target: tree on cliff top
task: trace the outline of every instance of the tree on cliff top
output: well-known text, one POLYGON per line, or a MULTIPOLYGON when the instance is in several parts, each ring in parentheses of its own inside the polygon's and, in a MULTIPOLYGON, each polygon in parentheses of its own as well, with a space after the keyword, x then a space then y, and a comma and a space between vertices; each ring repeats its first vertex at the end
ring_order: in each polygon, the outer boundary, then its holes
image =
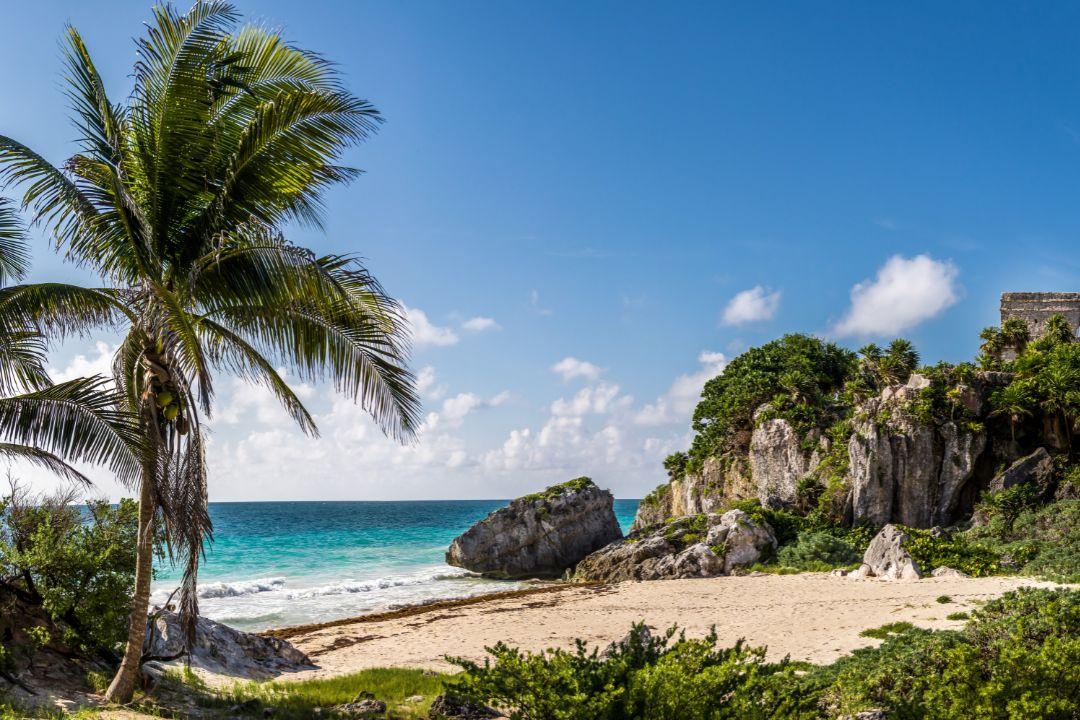
POLYGON ((779 339, 749 350, 733 360, 721 374, 707 382, 693 417, 693 427, 696 433, 690 453, 692 466, 698 466, 708 456, 735 449, 747 442, 746 432, 752 429, 754 411, 763 404, 771 402, 774 416, 787 418, 803 431, 820 423, 857 365, 855 354, 835 344, 802 334, 789 334, 779 339))
POLYGON ((359 171, 338 164, 344 150, 373 134, 381 118, 373 105, 348 93, 331 63, 259 26, 237 27, 238 15, 229 4, 199 1, 186 14, 159 4, 137 48, 133 91, 126 105, 113 104, 78 32, 69 27, 66 38, 67 88, 81 135, 78 152, 58 169, 18 141, 0 135, 0 181, 24 187, 23 200, 69 258, 98 272, 107 288, 93 290, 55 285, 32 305, 36 322, 56 335, 92 329, 105 322, 127 329, 114 360, 114 377, 127 409, 138 417, 148 447, 137 482, 140 510, 135 594, 125 656, 108 694, 109 700, 130 700, 139 664, 149 598, 153 525, 160 517, 170 554, 185 567, 180 605, 190 641, 197 611, 196 576, 205 541, 210 537, 203 425, 212 408, 214 372, 236 373, 271 390, 303 430, 315 434, 314 419, 276 369, 283 366, 304 381, 329 381, 368 410, 390 435, 410 439, 421 419, 413 375, 407 368, 407 328, 401 308, 353 256, 320 256, 288 242, 282 233, 292 220, 320 227, 326 189, 354 178, 359 171))

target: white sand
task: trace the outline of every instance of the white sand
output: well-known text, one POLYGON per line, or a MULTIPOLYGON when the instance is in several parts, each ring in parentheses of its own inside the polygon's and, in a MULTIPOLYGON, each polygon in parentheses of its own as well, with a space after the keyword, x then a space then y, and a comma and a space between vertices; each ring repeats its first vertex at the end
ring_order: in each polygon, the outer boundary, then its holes
POLYGON ((319 669, 286 677, 297 678, 339 674, 369 667, 388 666, 453 669, 442 657, 447 654, 479 660, 485 656, 484 647, 500 641, 533 651, 549 647, 572 647, 575 637, 593 644, 605 644, 624 637, 633 622, 643 620, 652 628, 664 629, 676 623, 693 636, 703 635, 715 624, 721 644, 728 645, 743 637, 752 645, 767 645, 771 660, 787 656, 822 664, 876 641, 858 636, 862 630, 898 620, 929 628, 958 627, 963 623, 944 619, 947 614, 974 608, 975 604, 1021 586, 1051 585, 1023 578, 1001 577, 974 579, 936 578, 911 582, 849 579, 822 574, 768 575, 628 583, 599 587, 573 587, 546 594, 488 600, 472 605, 428 610, 408 617, 314 629, 289 640, 312 657, 319 669), (950 595, 954 602, 942 605, 935 600, 942 595, 950 595))

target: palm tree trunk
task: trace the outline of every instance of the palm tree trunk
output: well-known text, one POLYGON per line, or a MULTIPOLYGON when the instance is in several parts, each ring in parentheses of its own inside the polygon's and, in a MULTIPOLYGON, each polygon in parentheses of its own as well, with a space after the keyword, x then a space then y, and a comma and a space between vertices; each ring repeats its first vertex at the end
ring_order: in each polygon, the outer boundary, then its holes
POLYGON ((152 577, 154 508, 150 488, 150 478, 144 476, 141 483, 140 496, 138 536, 135 576, 135 585, 126 646, 120 666, 106 693, 106 700, 123 704, 131 701, 138 678, 145 635, 152 577))

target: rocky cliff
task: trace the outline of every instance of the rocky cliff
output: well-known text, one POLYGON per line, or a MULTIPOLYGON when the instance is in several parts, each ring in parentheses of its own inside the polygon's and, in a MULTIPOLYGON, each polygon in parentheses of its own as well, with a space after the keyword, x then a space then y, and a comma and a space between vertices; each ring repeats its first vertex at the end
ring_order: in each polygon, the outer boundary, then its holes
POLYGON ((776 550, 777 542, 773 530, 765 522, 755 522, 744 511, 735 509, 723 514, 701 514, 684 517, 669 523, 652 526, 590 554, 577 565, 573 578, 578 581, 616 582, 630 580, 685 579, 729 574, 737 567, 746 566, 767 558, 776 550))
POLYGON ((949 524, 971 510, 970 502, 961 504, 962 492, 975 475, 977 465, 987 447, 987 434, 981 423, 948 421, 938 422, 921 419, 914 408, 927 384, 923 376, 916 374, 905 385, 889 389, 860 406, 853 421, 853 432, 848 447, 851 518, 854 523, 881 526, 893 521, 912 528, 949 524))
POLYGON ((622 537, 622 533, 613 510, 613 496, 609 491, 600 489, 588 478, 579 478, 515 500, 490 514, 452 542, 446 554, 446 563, 494 578, 558 577, 592 552, 622 537))
POLYGON ((912 374, 905 383, 894 385, 860 403, 854 410, 842 444, 813 429, 801 435, 787 419, 770 417, 768 404, 754 412, 754 428, 745 449, 706 459, 700 472, 690 472, 671 480, 642 502, 632 530, 636 531, 672 518, 719 511, 737 501, 755 497, 765 506, 790 508, 801 501, 802 484, 820 493, 828 479, 822 462, 831 457, 832 491, 840 493, 841 518, 848 523, 880 526, 893 522, 917 528, 951 524, 971 514, 976 499, 987 488, 997 466, 1015 461, 1019 453, 1015 443, 1007 439, 1008 426, 989 417, 989 394, 1010 381, 1006 373, 985 372, 966 383, 957 383, 948 388, 953 417, 936 415, 927 408, 929 394, 938 391, 924 374, 912 374), (993 438, 986 426, 993 425, 998 431, 993 438))

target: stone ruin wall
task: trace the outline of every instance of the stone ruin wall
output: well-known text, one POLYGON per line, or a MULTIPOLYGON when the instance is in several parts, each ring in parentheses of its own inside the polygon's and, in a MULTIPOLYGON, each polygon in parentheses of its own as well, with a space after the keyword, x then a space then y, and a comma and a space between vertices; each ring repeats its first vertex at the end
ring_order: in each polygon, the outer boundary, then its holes
POLYGON ((1041 336, 1045 321, 1053 315, 1061 313, 1076 332, 1080 327, 1080 292, 1056 292, 1048 293, 1024 292, 1016 293, 1003 293, 1001 297, 1000 316, 1002 324, 1007 319, 1015 317, 1023 319, 1027 323, 1032 339, 1041 336))

